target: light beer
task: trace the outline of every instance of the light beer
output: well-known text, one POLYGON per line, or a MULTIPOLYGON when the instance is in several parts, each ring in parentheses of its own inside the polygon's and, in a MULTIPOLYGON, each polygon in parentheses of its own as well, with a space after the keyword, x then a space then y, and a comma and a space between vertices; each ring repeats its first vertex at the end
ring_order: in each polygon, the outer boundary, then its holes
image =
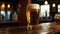
POLYGON ((39 22, 39 18, 40 14, 39 16, 40 12, 40 8, 39 4, 28 4, 27 7, 26 12, 27 20, 28 24, 35 25, 33 24, 38 24, 39 22))

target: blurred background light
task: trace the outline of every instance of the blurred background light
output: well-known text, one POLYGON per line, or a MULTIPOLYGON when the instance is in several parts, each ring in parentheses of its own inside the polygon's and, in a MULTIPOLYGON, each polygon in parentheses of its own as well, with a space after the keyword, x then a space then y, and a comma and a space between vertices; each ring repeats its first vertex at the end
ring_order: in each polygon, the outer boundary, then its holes
POLYGON ((44 4, 47 5, 48 3, 48 1, 45 1, 44 4))
POLYGON ((54 3, 53 2, 52 7, 55 7, 57 5, 54 3))
POLYGON ((10 8, 10 4, 9 3, 7 7, 10 8))

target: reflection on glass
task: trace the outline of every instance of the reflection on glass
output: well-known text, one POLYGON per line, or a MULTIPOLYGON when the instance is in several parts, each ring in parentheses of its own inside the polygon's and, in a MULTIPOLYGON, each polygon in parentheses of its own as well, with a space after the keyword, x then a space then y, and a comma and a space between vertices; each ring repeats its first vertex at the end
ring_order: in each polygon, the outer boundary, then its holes
POLYGON ((30 12, 28 10, 27 16, 28 14, 27 18, 27 22, 30 23, 30 12))

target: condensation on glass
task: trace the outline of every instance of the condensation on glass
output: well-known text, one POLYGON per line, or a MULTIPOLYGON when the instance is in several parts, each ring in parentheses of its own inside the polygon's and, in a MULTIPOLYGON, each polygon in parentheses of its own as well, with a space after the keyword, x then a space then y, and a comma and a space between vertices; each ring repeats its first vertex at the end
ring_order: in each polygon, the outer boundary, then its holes
POLYGON ((39 22, 39 18, 40 14, 39 16, 40 10, 40 5, 38 4, 28 4, 26 9, 26 13, 27 19, 28 24, 38 24, 39 22))

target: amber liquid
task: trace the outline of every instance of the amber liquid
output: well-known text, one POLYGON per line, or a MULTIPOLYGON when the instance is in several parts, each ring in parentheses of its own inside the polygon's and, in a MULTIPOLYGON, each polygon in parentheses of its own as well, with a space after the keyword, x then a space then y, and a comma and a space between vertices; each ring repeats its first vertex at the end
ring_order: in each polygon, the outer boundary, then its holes
POLYGON ((30 24, 34 24, 32 25, 37 24, 39 23, 39 16, 40 10, 38 9, 30 9, 29 11, 28 9, 26 13, 27 17, 27 22, 30 24))

